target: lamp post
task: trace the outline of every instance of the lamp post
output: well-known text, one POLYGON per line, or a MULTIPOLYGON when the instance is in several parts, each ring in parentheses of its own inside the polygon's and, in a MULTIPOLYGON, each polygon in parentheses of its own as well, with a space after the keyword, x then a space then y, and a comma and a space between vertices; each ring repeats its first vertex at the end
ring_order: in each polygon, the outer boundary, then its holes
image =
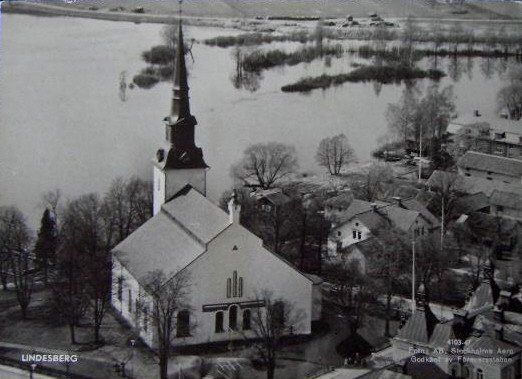
POLYGON ((35 363, 31 363, 33 364, 30 364, 30 379, 33 379, 33 374, 37 366, 35 363))
POLYGON ((131 377, 134 377, 133 372, 134 368, 132 363, 134 354, 134 348, 136 341, 135 339, 132 339, 130 340, 131 348, 130 367, 130 373, 131 377))

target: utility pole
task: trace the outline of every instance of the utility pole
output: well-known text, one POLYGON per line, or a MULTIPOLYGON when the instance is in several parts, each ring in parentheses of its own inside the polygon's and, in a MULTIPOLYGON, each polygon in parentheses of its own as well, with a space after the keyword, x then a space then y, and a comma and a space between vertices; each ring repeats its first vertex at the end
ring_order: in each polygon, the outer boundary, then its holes
POLYGON ((418 179, 419 183, 421 181, 422 165, 422 123, 420 123, 419 128, 420 128, 419 135, 419 160, 418 164, 419 166, 418 175, 418 179))
POLYGON ((411 305, 412 313, 414 312, 416 308, 415 299, 415 236, 414 234, 412 241, 412 301, 411 305))

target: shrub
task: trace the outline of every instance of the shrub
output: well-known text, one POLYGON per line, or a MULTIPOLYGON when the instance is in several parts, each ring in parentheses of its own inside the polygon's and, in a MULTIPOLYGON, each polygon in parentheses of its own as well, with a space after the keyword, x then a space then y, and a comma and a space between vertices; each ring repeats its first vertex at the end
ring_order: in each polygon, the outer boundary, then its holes
POLYGON ((152 64, 167 65, 175 60, 176 53, 175 49, 165 45, 153 46, 150 50, 149 50, 142 53, 142 57, 147 63, 152 64))
POLYGON ((153 75, 140 73, 140 74, 135 75, 133 78, 133 83, 135 84, 139 87, 144 89, 148 89, 152 87, 159 82, 159 78, 157 76, 153 75))

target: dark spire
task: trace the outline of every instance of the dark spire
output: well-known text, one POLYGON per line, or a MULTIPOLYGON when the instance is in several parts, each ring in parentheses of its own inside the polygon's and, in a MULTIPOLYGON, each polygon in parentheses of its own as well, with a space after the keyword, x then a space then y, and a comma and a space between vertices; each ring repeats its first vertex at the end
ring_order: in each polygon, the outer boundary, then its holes
POLYGON ((171 117, 174 119, 176 115, 178 120, 190 117, 189 92, 185 59, 185 51, 183 39, 182 25, 182 21, 180 16, 179 24, 178 41, 177 45, 174 83, 172 104, 171 111, 171 117))

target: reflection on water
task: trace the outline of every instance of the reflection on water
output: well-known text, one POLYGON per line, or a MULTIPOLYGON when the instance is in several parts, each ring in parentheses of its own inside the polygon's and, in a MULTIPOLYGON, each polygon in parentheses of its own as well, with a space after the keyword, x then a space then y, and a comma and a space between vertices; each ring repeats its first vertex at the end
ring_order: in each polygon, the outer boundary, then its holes
MULTIPOLYGON (((69 18, 39 18, 22 15, 2 15, 2 55, 0 97, 0 204, 15 204, 29 217, 33 227, 37 226, 42 211, 37 206, 41 193, 59 187, 69 198, 89 191, 103 193, 114 178, 138 175, 147 179, 151 176, 151 158, 164 137, 162 119, 169 111, 172 86, 163 82, 149 90, 123 88, 123 83, 130 80, 128 76, 122 78, 122 71, 132 75, 143 67, 141 52, 161 42, 161 26, 69 18)), ((193 46, 194 61, 190 66, 191 107, 198 121, 196 138, 211 168, 208 175, 209 197, 215 201, 230 184, 229 167, 240 158, 244 149, 251 143, 275 140, 296 146, 301 171, 319 171, 314 158, 319 141, 324 137, 345 133, 359 160, 368 160, 379 138, 387 132, 385 113, 388 103, 396 103, 407 83, 386 85, 370 83, 347 83, 324 91, 318 90, 306 94, 282 93, 280 87, 306 76, 331 75, 352 71, 352 63, 366 63, 362 58, 350 55, 271 69, 264 71, 262 76, 249 76, 238 70, 233 48, 220 49, 197 43, 193 46)), ((448 58, 439 58, 438 64, 449 73, 441 82, 441 88, 453 84, 458 112, 465 113, 478 109, 484 114, 495 111, 496 92, 506 84, 496 70, 513 63, 493 59, 463 58, 454 63, 448 58)), ((213 36, 240 32, 220 29, 187 27, 187 37, 199 40, 213 36)), ((269 48, 295 48, 299 43, 274 43, 269 48)), ((424 90, 429 82, 419 81, 417 86, 424 90)), ((419 63, 430 68, 428 58, 419 63)))

